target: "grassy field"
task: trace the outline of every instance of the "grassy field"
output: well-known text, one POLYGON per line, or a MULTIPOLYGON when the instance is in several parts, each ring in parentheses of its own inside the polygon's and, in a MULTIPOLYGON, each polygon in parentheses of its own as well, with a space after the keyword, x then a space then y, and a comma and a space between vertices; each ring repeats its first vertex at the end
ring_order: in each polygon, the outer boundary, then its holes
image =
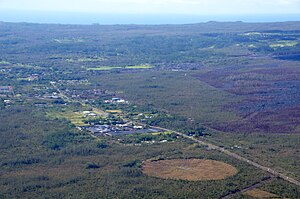
POLYGON ((87 70, 94 71, 105 71, 117 69, 149 69, 153 68, 153 66, 147 65, 136 65, 132 66, 101 66, 93 68, 87 68, 87 70))
POLYGON ((47 116, 50 118, 65 119, 69 121, 76 126, 88 126, 88 124, 84 123, 84 114, 81 112, 74 112, 70 111, 64 112, 56 112, 52 111, 47 113, 47 116))
POLYGON ((272 48, 276 48, 291 47, 296 46, 298 43, 298 41, 279 41, 276 43, 270 44, 270 47, 272 48))
POLYGON ((45 69, 39 66, 27 64, 19 63, 11 63, 7 61, 0 61, 0 66, 4 68, 8 68, 23 69, 30 69, 39 70, 43 70, 45 69))
POLYGON ((244 195, 253 197, 254 198, 260 199, 269 198, 279 198, 281 197, 275 194, 270 193, 259 189, 252 189, 254 190, 250 190, 244 193, 244 195))
POLYGON ((105 117, 107 116, 107 113, 100 109, 96 108, 91 108, 92 112, 96 113, 98 116, 105 117))
POLYGON ((142 168, 143 172, 147 175, 165 179, 185 180, 190 181, 194 181, 217 180, 221 180, 234 175, 239 171, 236 168, 226 163, 217 161, 200 159, 177 159, 175 160, 170 160, 148 161, 144 162, 142 168))
POLYGON ((72 58, 66 59, 66 62, 71 63, 77 63, 92 62, 98 62, 106 60, 105 58, 99 57, 86 58, 88 57, 84 58, 76 58, 78 59, 72 58))
POLYGON ((65 38, 61 39, 54 39, 54 43, 55 42, 62 44, 67 44, 80 43, 84 42, 84 40, 79 38, 65 38))
POLYGON ((121 114, 123 112, 120 110, 107 110, 105 111, 111 114, 121 114))
POLYGON ((0 65, 9 65, 10 63, 11 62, 4 61, 0 61, 0 65))
POLYGON ((141 105, 153 105, 157 108, 176 115, 183 115, 203 123, 219 122, 230 121, 240 119, 237 115, 224 109, 224 106, 228 105, 231 103, 237 102, 242 98, 227 93, 200 81, 193 77, 193 73, 181 72, 154 72, 142 72, 135 74, 105 74, 101 75, 101 79, 99 76, 92 76, 91 81, 95 83, 101 84, 101 88, 116 91, 122 95, 125 99, 141 105))

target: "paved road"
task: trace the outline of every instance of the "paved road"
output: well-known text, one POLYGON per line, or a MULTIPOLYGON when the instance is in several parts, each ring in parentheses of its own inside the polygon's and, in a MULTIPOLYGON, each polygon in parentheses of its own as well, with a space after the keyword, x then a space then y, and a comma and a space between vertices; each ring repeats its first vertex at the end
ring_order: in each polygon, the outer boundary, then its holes
POLYGON ((221 152, 229 156, 239 160, 247 163, 251 165, 269 173, 273 175, 274 176, 279 177, 284 180, 296 185, 300 186, 300 182, 297 180, 287 176, 274 170, 270 168, 259 164, 250 160, 230 151, 216 145, 203 141, 199 140, 194 137, 192 137, 182 133, 168 129, 155 126, 150 126, 164 131, 169 131, 173 132, 173 133, 188 139, 192 140, 200 145, 208 147, 210 149, 216 150, 221 152))
MULTIPOLYGON (((259 164, 230 151, 216 145, 206 142, 199 140, 194 137, 192 137, 182 133, 168 129, 156 126, 151 126, 152 128, 156 128, 161 130, 164 131, 169 131, 173 132, 173 133, 188 139, 192 140, 200 145, 208 147, 210 149, 216 150, 221 152, 229 156, 239 160, 247 163, 271 174, 274 176, 282 178, 284 180, 296 185, 300 186, 300 182, 295 179, 292 178, 278 172, 268 167, 263 166, 259 164)), ((50 82, 51 85, 55 88, 62 98, 72 102, 76 102, 74 101, 84 104, 78 100, 73 100, 71 99, 67 96, 56 86, 54 82, 50 82)), ((140 123, 140 124, 145 125, 145 124, 140 123)))
POLYGON ((50 83, 54 88, 54 90, 55 88, 57 92, 61 98, 67 101, 71 102, 74 100, 72 100, 67 96, 56 86, 56 82, 50 82, 50 83))
MULTIPOLYGON (((87 106, 88 105, 84 102, 79 100, 70 99, 72 98, 69 97, 62 91, 56 86, 56 82, 50 82, 50 83, 56 90, 60 97, 66 101, 71 102, 75 102, 79 103, 83 106, 87 106)), ((107 117, 109 115, 106 111, 105 113, 104 111, 97 108, 91 107, 95 111, 99 114, 107 117)))

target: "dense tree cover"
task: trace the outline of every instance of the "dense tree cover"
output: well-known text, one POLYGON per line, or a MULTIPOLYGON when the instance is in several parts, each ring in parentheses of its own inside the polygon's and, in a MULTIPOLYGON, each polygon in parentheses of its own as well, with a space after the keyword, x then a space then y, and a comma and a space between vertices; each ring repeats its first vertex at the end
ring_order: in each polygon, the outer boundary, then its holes
MULTIPOLYGON (((171 134, 150 135, 146 134, 142 135, 122 136, 115 138, 102 138, 98 140, 74 129, 69 123, 62 120, 51 120, 42 115, 43 109, 20 107, 14 107, 0 112, 3 123, 0 124, 1 140, 1 175, 0 186, 2 197, 38 197, 46 195, 50 197, 83 197, 98 198, 107 196, 111 197, 150 198, 157 197, 166 198, 170 197, 175 198, 180 197, 198 198, 199 194, 206 198, 216 198, 252 184, 267 176, 267 175, 245 164, 216 152, 194 145, 188 141, 178 139, 171 134), (224 161, 237 167, 239 171, 238 175, 221 181, 190 182, 184 181, 163 180, 145 176, 140 169, 141 162, 151 158, 167 159, 184 158, 206 158, 224 161), (118 144, 119 138, 127 143, 138 143, 149 140, 173 140, 173 142, 137 146, 121 145, 122 141, 118 144)), ((299 190, 293 186, 289 189, 281 188, 288 186, 285 182, 269 184, 266 189, 274 193, 288 197, 295 198, 299 197, 299 190)))
POLYGON ((0 109, 3 109, 5 104, 4 103, 3 99, 1 97, 0 100, 0 109))
MULTIPOLYGON (((1 112, 1 117, 6 123, 1 123, 1 155, 1 173, 2 177, 0 181, 1 196, 5 198, 10 197, 39 197, 43 196, 54 197, 66 197, 70 196, 77 197, 101 198, 107 194, 111 197, 141 198, 166 197, 185 197, 196 198, 200 193, 206 197, 217 197, 224 194, 233 189, 238 189, 254 182, 265 176, 263 173, 222 155, 218 153, 195 147, 190 148, 190 142, 178 141, 167 144, 146 145, 142 147, 112 144, 108 147, 103 142, 84 138, 80 139, 74 129, 68 129, 68 124, 58 120, 50 120, 40 115, 39 111, 20 107, 11 109, 9 115, 1 112), (141 161, 158 156, 162 158, 209 158, 222 160, 235 165, 239 168, 239 174, 229 179, 221 181, 193 182, 166 180, 162 180, 145 176, 140 169, 141 161), (44 139, 60 144, 59 148, 48 148, 44 143, 44 139), (62 128, 71 131, 62 139, 58 135, 62 128), (69 135, 74 131, 73 137, 78 137, 70 142, 69 135), (18 125, 11 118, 19 119, 18 125), (27 113, 34 117, 26 117, 27 113), (35 121, 37 116, 39 120, 35 121)), ((61 136, 66 134, 62 132, 61 136)))
POLYGON ((149 133, 135 134, 124 136, 120 138, 122 140, 119 142, 126 144, 134 144, 147 143, 160 142, 164 141, 169 142, 174 141, 178 138, 177 137, 175 134, 171 134, 167 132, 160 132, 162 133, 156 132, 158 133, 149 133))
POLYGON ((74 26, 45 25, 31 24, 14 24, 4 23, 0 24, 1 30, 1 34, 0 41, 2 46, 0 50, 1 54, 1 59, 14 63, 33 64, 31 65, 58 69, 66 71, 72 68, 91 67, 97 65, 118 65, 122 66, 127 65, 132 65, 144 63, 158 64, 175 63, 197 63, 196 68, 202 67, 202 63, 216 65, 224 64, 224 58, 229 64, 244 63, 240 57, 244 54, 248 54, 252 51, 257 53, 281 55, 279 54, 294 54, 299 52, 299 27, 297 22, 279 24, 272 24, 220 23, 213 23, 177 26, 74 26), (269 46, 282 42, 286 44, 281 47, 273 48, 269 46), (232 54, 232 46, 239 46, 240 50, 232 54), (295 45, 290 45, 295 41, 295 45), (71 27, 72 31, 68 31, 71 27))
POLYGON ((283 198, 284 197, 297 198, 299 197, 299 189, 298 187, 294 185, 288 184, 282 180, 280 179, 279 179, 274 182, 270 184, 267 184, 263 186, 263 189, 267 191, 274 191, 278 193, 282 193, 283 198))
POLYGON ((54 150, 58 150, 64 147, 66 147, 67 144, 72 143, 77 143, 84 142, 85 139, 89 139, 90 138, 85 135, 83 135, 79 133, 76 133, 68 131, 68 129, 63 129, 61 130, 49 135, 44 139, 43 144, 44 145, 49 148, 54 150))
MULTIPOLYGON (((156 125, 180 131, 190 135, 211 141, 255 160, 265 165, 271 166, 297 178, 299 174, 297 168, 299 157, 297 141, 298 135, 289 134, 277 136, 262 134, 248 134, 241 132, 230 134, 211 129, 215 124, 229 126, 230 122, 245 121, 245 114, 241 114, 236 106, 244 103, 247 96, 256 96, 272 97, 274 103, 268 104, 263 101, 261 106, 250 105, 247 109, 266 107, 297 105, 297 99, 290 100, 288 96, 297 96, 299 48, 299 22, 268 24, 224 23, 210 22, 204 24, 164 26, 98 26, 23 24, 0 23, 0 86, 13 86, 14 93, 5 94, 0 100, 0 198, 39 198, 45 196, 52 198, 178 198, 217 198, 239 190, 270 176, 250 166, 219 153, 196 145, 172 134, 143 134, 113 137, 96 137, 87 132, 78 130, 67 118, 49 117, 55 113, 73 113, 91 109, 90 105, 106 110, 123 110, 125 120, 138 120, 150 125, 156 125), (158 159, 187 158, 204 158, 223 161, 236 166, 239 171, 237 175, 221 181, 189 182, 185 181, 163 180, 144 175, 140 167, 142 162, 151 158, 158 159), (91 71, 86 68, 100 66, 123 66, 119 69, 104 71, 91 71), (126 70, 124 66, 150 63, 155 68, 126 70), (129 104, 116 104, 104 103, 104 100, 122 96, 129 104), (50 82, 55 82, 59 89, 78 100, 71 101, 58 93, 50 82), (269 90, 250 90, 261 85, 270 85, 273 80, 279 81, 269 90), (3 99, 11 99, 11 106, 4 107, 3 99), (99 95, 86 94, 95 90, 106 91, 99 95), (280 69, 274 76, 264 74, 280 69), (276 90, 288 91, 291 95, 284 95, 276 90), (237 91, 231 91, 236 86, 241 89, 237 91), (274 60, 272 56, 285 61, 274 60), (246 97, 238 92, 246 92, 246 97), (276 96, 283 96, 279 101, 276 96)), ((300 198, 298 188, 276 179, 262 187, 269 191, 288 198, 300 198)), ((123 121, 117 116, 108 120, 102 118, 86 119, 87 124, 101 120, 101 125, 123 121)), ((294 117, 293 122, 298 117, 296 112, 286 112, 276 109, 276 113, 285 113, 294 117)), ((269 118, 266 122, 275 121, 276 117, 269 118)), ((256 125, 256 129, 261 130, 264 126, 256 125)), ((286 127, 287 123, 280 123, 281 127, 286 127)), ((250 114, 250 119, 256 118, 250 114)))

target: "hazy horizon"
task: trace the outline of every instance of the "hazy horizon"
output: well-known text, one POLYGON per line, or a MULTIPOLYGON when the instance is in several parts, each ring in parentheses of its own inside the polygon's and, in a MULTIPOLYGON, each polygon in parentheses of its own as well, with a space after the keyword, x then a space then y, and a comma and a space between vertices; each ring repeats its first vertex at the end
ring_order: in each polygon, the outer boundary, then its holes
POLYGON ((200 23, 212 21, 225 22, 231 22, 240 21, 253 23, 258 22, 258 23, 265 22, 273 22, 296 21, 300 21, 298 14, 290 14, 280 15, 276 14, 246 15, 198 15, 176 14, 101 14, 95 13, 73 12, 50 12, 28 11, 2 11, 0 14, 0 21, 7 22, 12 22, 16 23, 20 22, 35 23, 62 24, 81 24, 85 25, 94 24, 108 25, 121 24, 143 24, 147 25, 162 24, 183 24, 200 23))
POLYGON ((48 23, 75 24, 91 24, 95 23, 104 24, 174 24, 195 23, 211 21, 233 21, 256 22, 300 21, 300 0, 242 0, 244 1, 237 0, 83 0, 27 0, 22 3, 22 0, 0 0, 0 21, 17 22, 48 23))

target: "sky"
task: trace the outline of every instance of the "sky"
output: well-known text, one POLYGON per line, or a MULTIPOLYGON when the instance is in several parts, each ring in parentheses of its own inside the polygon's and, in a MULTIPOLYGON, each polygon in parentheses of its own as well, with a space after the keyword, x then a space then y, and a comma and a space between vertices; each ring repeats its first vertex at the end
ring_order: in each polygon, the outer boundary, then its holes
POLYGON ((84 24, 91 24, 95 23, 104 24, 171 24, 194 23, 212 21, 233 21, 256 22, 298 21, 300 21, 300 0, 0 0, 0 21, 13 22, 53 23, 84 24))
POLYGON ((300 14, 300 0, 0 0, 0 10, 38 11, 67 12, 83 12, 88 13, 111 14, 117 13, 128 14, 178 14, 201 15, 232 15, 267 14, 300 14))

